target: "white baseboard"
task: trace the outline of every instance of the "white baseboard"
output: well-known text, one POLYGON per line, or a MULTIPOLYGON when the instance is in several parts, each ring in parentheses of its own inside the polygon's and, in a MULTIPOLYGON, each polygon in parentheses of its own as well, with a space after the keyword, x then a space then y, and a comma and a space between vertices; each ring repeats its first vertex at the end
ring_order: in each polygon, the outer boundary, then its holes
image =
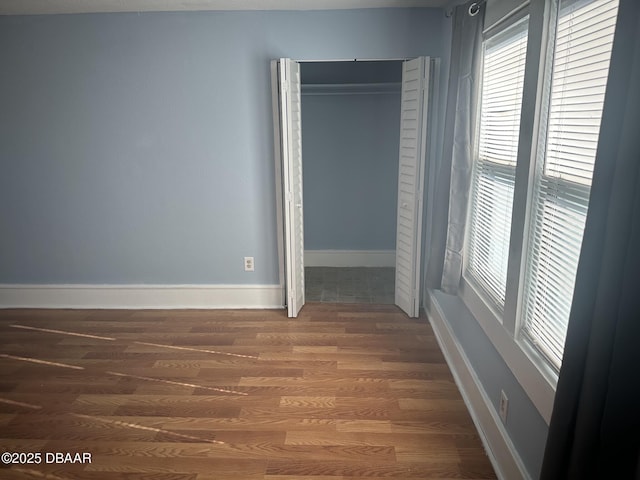
POLYGON ((282 288, 278 285, 74 285, 14 285, 0 284, 0 308, 94 308, 117 309, 123 308, 142 309, 213 309, 282 308, 282 288))
POLYGON ((315 267, 319 266, 332 267, 395 267, 395 250, 305 250, 304 255, 304 263, 306 267, 315 267))
POLYGON ((532 480, 497 413, 485 391, 462 347, 445 319, 445 315, 436 298, 430 294, 430 302, 431 308, 428 314, 436 338, 481 438, 488 456, 499 479, 504 480, 532 480))

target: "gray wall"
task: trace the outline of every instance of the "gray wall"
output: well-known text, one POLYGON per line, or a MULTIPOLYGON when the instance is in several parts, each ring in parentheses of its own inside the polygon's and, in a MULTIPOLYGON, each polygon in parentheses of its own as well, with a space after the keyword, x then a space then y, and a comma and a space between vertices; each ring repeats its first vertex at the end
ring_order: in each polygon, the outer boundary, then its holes
POLYGON ((442 54, 442 11, 427 9, 375 9, 307 12, 209 12, 0 17, 0 246, 0 283, 25 283, 278 284, 272 120, 269 59, 286 56, 297 59, 392 58, 442 54), (247 275, 242 268, 242 256, 255 256, 256 272, 247 275))
POLYGON ((459 298, 436 291, 435 295, 457 340, 463 349, 494 408, 498 413, 501 390, 504 390, 509 400, 507 421, 505 427, 532 479, 539 477, 548 429, 547 424, 498 352, 475 319, 459 298))
POLYGON ((400 108, 400 93, 392 94, 322 95, 304 95, 302 101, 305 250, 395 250, 400 108))

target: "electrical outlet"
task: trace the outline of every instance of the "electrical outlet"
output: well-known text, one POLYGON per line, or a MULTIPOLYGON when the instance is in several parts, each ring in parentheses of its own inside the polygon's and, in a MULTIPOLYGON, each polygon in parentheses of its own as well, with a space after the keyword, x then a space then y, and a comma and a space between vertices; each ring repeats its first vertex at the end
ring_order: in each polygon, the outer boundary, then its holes
POLYGON ((244 270, 248 272, 250 272, 254 271, 254 257, 244 257, 244 270))
POLYGON ((499 408, 499 414, 503 422, 506 423, 507 419, 508 405, 509 400, 504 391, 505 390, 501 390, 501 394, 499 408))

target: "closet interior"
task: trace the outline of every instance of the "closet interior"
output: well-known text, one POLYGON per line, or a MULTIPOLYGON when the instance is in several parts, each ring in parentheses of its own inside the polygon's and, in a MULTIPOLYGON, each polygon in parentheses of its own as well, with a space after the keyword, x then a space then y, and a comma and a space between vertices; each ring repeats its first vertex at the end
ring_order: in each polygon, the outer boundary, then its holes
POLYGON ((306 301, 323 302, 394 304, 395 262, 398 184, 398 156, 400 136, 402 61, 342 61, 338 62, 301 62, 302 131, 305 290, 306 301))

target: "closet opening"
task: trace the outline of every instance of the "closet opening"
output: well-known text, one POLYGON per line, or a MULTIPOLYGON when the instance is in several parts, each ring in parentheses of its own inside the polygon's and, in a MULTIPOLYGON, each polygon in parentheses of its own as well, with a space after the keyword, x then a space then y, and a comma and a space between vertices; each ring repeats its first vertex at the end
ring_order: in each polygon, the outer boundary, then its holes
POLYGON ((394 304, 397 207, 398 189, 398 154, 400 146, 400 116, 401 110, 402 60, 380 61, 300 62, 302 137, 305 299, 312 302, 394 304))
POLYGON ((394 285, 393 302, 411 317, 418 317, 420 298, 424 186, 428 156, 433 157, 433 144, 428 142, 428 132, 434 128, 429 121, 430 98, 437 89, 439 61, 428 57, 418 57, 410 60, 388 60, 345 62, 297 62, 288 58, 273 60, 271 66, 276 172, 276 201, 280 283, 289 317, 296 317, 306 301, 305 276, 310 284, 308 294, 316 300, 328 302, 388 302, 387 286, 394 285), (374 274, 371 280, 356 268, 394 269, 393 284, 384 280, 393 270, 368 271, 374 274), (305 275, 305 267, 342 268, 346 270, 308 270, 305 275), (331 293, 324 275, 336 289, 331 293), (341 295, 340 278, 346 280, 341 295))

